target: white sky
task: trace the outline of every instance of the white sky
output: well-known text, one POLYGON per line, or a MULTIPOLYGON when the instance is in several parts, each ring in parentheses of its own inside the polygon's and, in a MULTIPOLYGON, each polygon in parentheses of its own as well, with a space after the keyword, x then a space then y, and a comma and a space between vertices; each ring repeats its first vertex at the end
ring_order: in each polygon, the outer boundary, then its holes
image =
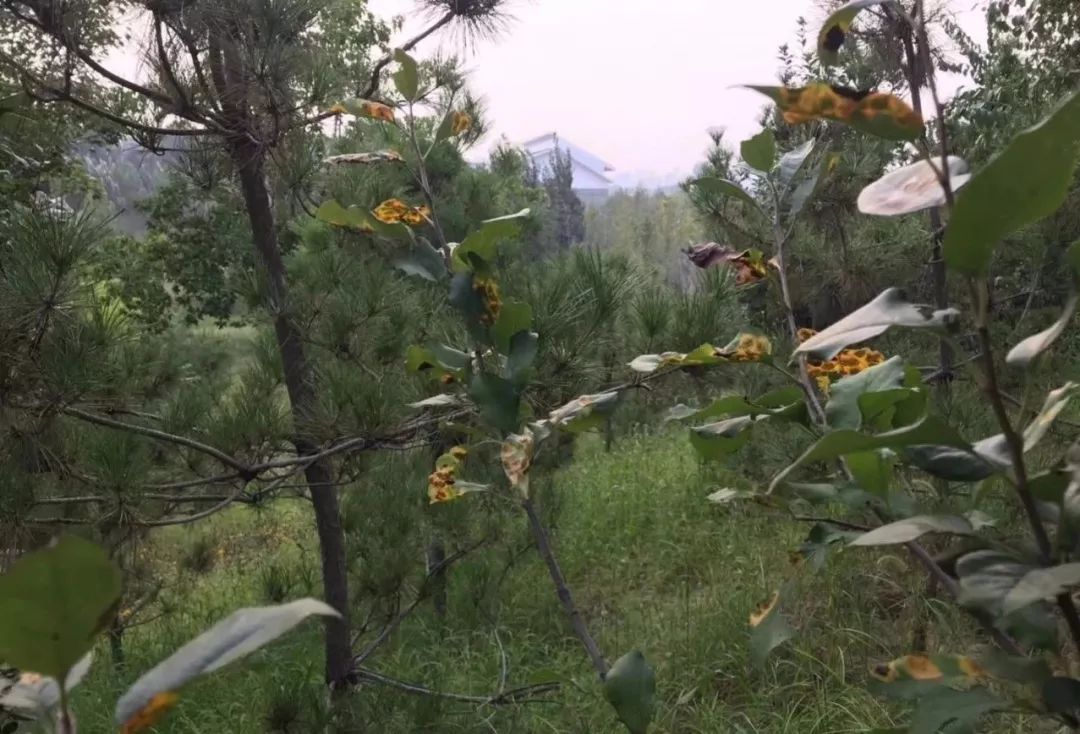
MULTIPOLYGON (((481 146, 481 150, 503 135, 517 143, 552 130, 607 161, 630 180, 690 173, 708 145, 707 129, 724 126, 732 143, 751 135, 764 98, 752 91, 731 88, 742 83, 775 83, 778 66, 777 49, 785 41, 794 43, 797 16, 806 15, 815 31, 822 19, 811 0, 548 0, 511 0, 512 24, 496 38, 465 49, 454 35, 432 36, 414 51, 419 58, 441 49, 465 56, 472 89, 486 100, 493 129, 481 146)), ((369 8, 385 19, 400 13, 408 18, 401 40, 423 26, 414 0, 369 0, 369 8)), ((979 0, 948 0, 961 25, 980 42, 984 39, 979 0)), ((945 86, 955 89, 958 79, 945 86)))

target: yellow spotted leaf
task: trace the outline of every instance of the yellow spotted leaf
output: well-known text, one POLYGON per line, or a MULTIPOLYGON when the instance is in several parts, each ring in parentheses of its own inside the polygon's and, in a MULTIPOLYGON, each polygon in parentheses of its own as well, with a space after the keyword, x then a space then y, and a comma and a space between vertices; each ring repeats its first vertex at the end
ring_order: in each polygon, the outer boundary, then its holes
POLYGON ((175 706, 179 699, 179 695, 174 692, 162 692, 153 696, 148 703, 125 722, 121 730, 122 734, 137 734, 148 730, 155 725, 175 706))
POLYGON ((468 113, 457 111, 453 111, 451 119, 451 135, 456 136, 469 131, 472 127, 472 118, 468 113))
POLYGON ((766 600, 757 605, 754 611, 749 615, 749 625, 753 628, 758 627, 769 615, 776 606, 780 598, 780 592, 776 591, 766 600))
POLYGON ((924 129, 924 121, 908 104, 891 94, 868 90, 857 90, 815 81, 805 87, 793 88, 766 86, 751 86, 747 87, 774 99, 786 123, 795 125, 817 120, 825 120, 843 123, 867 133, 891 140, 912 140, 922 136, 924 129))

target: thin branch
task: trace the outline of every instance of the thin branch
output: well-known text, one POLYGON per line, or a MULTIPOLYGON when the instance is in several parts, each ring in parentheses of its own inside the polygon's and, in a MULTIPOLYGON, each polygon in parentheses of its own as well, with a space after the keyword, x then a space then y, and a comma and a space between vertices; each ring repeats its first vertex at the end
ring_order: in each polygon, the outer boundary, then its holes
MULTIPOLYGON (((375 64, 366 87, 357 88, 357 96, 366 99, 370 98, 377 93, 380 85, 382 71, 393 61, 393 53, 382 56, 375 64)), ((425 39, 449 23, 456 17, 456 13, 452 10, 442 16, 426 29, 399 47, 403 51, 409 51, 425 39)))
POLYGON ((357 669, 353 674, 362 680, 389 686, 412 694, 423 695, 461 702, 493 706, 532 703, 550 703, 555 702, 550 698, 542 698, 547 695, 556 692, 561 688, 561 684, 557 682, 530 685, 499 693, 481 696, 440 691, 420 685, 399 680, 368 669, 357 669))
POLYGON ((242 477, 250 474, 251 470, 243 463, 219 449, 187 437, 169 433, 156 429, 116 420, 84 411, 75 407, 68 406, 59 408, 60 412, 83 421, 119 430, 123 430, 167 442, 184 446, 208 455, 239 472, 242 477))
POLYGON ((453 564, 490 541, 488 537, 447 557, 430 569, 411 603, 393 618, 365 648, 353 658, 353 665, 358 668, 382 646, 407 617, 411 615, 415 610, 428 596, 431 584, 434 579, 453 564))
POLYGON ((598 645, 592 636, 574 600, 551 546, 549 537, 531 498, 527 498, 522 502, 539 553, 547 566, 559 600, 570 619, 574 632, 585 649, 601 682, 606 678, 608 666, 598 645))

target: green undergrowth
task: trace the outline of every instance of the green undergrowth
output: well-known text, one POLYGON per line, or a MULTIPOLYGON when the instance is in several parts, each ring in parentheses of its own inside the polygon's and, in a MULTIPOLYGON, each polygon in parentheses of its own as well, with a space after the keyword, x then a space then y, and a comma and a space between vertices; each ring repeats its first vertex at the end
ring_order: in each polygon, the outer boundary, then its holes
MULTIPOLYGON (((834 556, 819 574, 804 577, 784 612, 800 634, 758 670, 750 665, 748 613, 792 574, 791 553, 805 536, 806 526, 756 505, 715 506, 704 499, 718 487, 748 487, 751 471, 700 466, 680 429, 623 438, 607 453, 601 437, 584 437, 571 464, 539 491, 539 502, 556 509, 552 532, 559 559, 582 612, 610 661, 632 649, 641 649, 656 669, 659 690, 655 732, 856 732, 893 725, 901 713, 865 690, 871 666, 909 652, 918 628, 927 622, 929 649, 946 639, 962 650, 978 639, 966 619, 925 593, 925 581, 902 554, 847 551, 834 556)), ((558 602, 541 559, 521 541, 475 551, 451 568, 445 620, 425 602, 366 665, 382 674, 440 691, 480 696, 551 679, 564 684, 553 702, 492 708, 368 683, 347 694, 350 718, 337 731, 420 732, 621 732, 558 602), (497 595, 479 593, 500 578, 497 595)), ((125 669, 114 670, 104 642, 90 678, 75 694, 76 713, 87 731, 111 731, 111 702, 136 675, 234 608, 318 593, 317 547, 308 507, 303 500, 284 500, 268 511, 239 508, 200 526, 163 529, 141 547, 151 563, 170 566, 177 585, 162 592, 170 601, 163 617, 130 631, 125 640, 125 669)), ((321 640, 316 622, 308 625, 243 662, 192 684, 157 732, 304 732, 321 730, 321 640)))

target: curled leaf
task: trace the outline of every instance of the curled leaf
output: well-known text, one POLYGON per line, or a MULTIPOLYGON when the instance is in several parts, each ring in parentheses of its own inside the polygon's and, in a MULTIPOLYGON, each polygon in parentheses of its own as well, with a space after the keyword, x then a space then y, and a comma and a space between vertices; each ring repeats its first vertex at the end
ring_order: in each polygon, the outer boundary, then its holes
POLYGON ((858 13, 865 8, 873 6, 891 3, 895 0, 852 0, 834 11, 828 18, 820 30, 818 38, 818 57, 824 65, 835 65, 839 60, 838 52, 846 40, 850 27, 858 13))
POLYGON ((1026 368, 1041 354, 1051 347, 1066 329, 1076 311, 1079 297, 1074 293, 1067 302, 1059 319, 1046 329, 1023 340, 1010 349, 1006 357, 1006 362, 1010 367, 1026 368))
POLYGON ((772 343, 767 337, 757 334, 743 333, 738 335, 727 345, 722 349, 717 351, 717 355, 729 361, 736 362, 757 362, 764 361, 772 355, 772 343))
POLYGON ((822 82, 814 82, 804 87, 794 88, 767 86, 747 86, 775 100, 786 122, 793 125, 819 120, 829 120, 843 123, 867 133, 892 140, 912 140, 921 136, 924 130, 923 120, 909 105, 893 95, 870 90, 864 91, 835 86, 822 82))
POLYGON ((379 151, 344 154, 331 156, 324 159, 324 163, 333 165, 348 164, 362 165, 389 162, 402 162, 404 158, 398 153, 391 150, 379 151))
POLYGON ((167 659, 139 678, 119 699, 115 713, 116 722, 127 732, 141 731, 141 728, 127 728, 144 717, 159 716, 176 702, 175 692, 186 682, 198 675, 215 671, 256 650, 285 633, 312 615, 336 617, 339 613, 323 602, 310 598, 275 606, 240 609, 183 646, 167 659))
MULTIPOLYGON (((940 167, 940 157, 931 161, 921 160, 888 173, 866 187, 860 192, 857 202, 860 213, 882 216, 896 216, 944 206, 946 202, 946 195, 935 169, 940 167)), ((967 163, 957 156, 948 156, 949 186, 956 191, 971 179, 967 163)))
POLYGON ((749 625, 753 628, 759 626, 772 612, 780 600, 780 592, 776 591, 767 599, 758 604, 749 616, 749 625))
POLYGON ((826 360, 835 356, 846 346, 873 338, 893 327, 916 328, 947 328, 957 320, 959 313, 954 309, 933 310, 933 307, 909 303, 900 289, 889 288, 867 304, 821 332, 810 337, 796 348, 795 353, 826 360))
POLYGON ((728 265, 736 271, 736 285, 747 285, 755 283, 765 278, 767 274, 767 269, 763 254, 760 250, 750 249, 739 251, 728 245, 721 245, 713 242, 696 245, 688 249, 686 253, 691 262, 699 268, 707 268, 717 265, 728 265))
POLYGON ((394 123, 395 118, 394 109, 382 103, 357 98, 334 104, 328 111, 334 114, 350 114, 360 117, 394 123))
POLYGON ((606 392, 597 394, 583 395, 578 397, 550 413, 548 419, 551 426, 573 432, 583 431, 601 424, 605 416, 613 411, 618 401, 619 393, 615 392, 606 392))
POLYGON ((510 434, 503 442, 500 455, 504 471, 512 487, 516 488, 527 498, 529 494, 529 478, 528 473, 531 466, 534 449, 534 437, 530 430, 522 434, 510 434))

